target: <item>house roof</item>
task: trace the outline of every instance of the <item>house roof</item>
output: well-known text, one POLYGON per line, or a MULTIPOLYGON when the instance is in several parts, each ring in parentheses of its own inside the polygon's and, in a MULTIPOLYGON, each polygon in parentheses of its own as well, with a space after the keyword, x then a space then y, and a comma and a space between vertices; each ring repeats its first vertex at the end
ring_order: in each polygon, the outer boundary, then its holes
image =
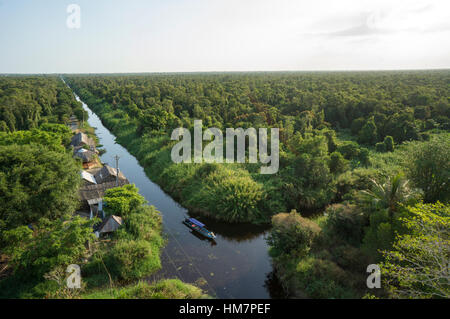
POLYGON ((106 218, 103 221, 98 227, 97 230, 100 233, 104 233, 113 232, 117 230, 123 223, 123 221, 121 217, 115 215, 111 215, 106 218))
MULTIPOLYGON (((83 200, 87 201, 92 199, 103 198, 106 190, 109 189, 116 187, 116 181, 112 181, 110 182, 103 183, 101 184, 87 185, 80 188, 79 192, 81 200, 83 200)), ((119 179, 119 181, 118 186, 122 186, 126 184, 129 184, 128 180, 123 180, 119 179)))
POLYGON ((74 157, 80 158, 83 162, 84 163, 90 162, 94 160, 96 155, 96 153, 92 151, 84 149, 79 149, 76 153, 75 151, 74 157))
POLYGON ((83 179, 93 184, 97 184, 96 180, 95 179, 94 175, 90 174, 90 173, 83 170, 82 170, 80 174, 82 178, 83 179))
MULTIPOLYGON (((116 177, 117 175, 117 170, 114 168, 108 165, 104 165, 95 175, 95 178, 98 184, 100 184, 104 182, 104 180, 111 176, 116 177)), ((121 173, 119 169, 119 180, 126 180, 128 184, 128 181, 122 172, 121 173)))
POLYGON ((91 199, 87 200, 87 201, 90 206, 92 205, 99 204, 101 202, 102 202, 103 199, 101 198, 95 198, 91 199))
POLYGON ((83 145, 83 144, 91 146, 95 146, 95 144, 94 140, 89 137, 85 134, 80 132, 80 133, 75 134, 72 138, 71 145, 75 147, 78 146, 83 145))

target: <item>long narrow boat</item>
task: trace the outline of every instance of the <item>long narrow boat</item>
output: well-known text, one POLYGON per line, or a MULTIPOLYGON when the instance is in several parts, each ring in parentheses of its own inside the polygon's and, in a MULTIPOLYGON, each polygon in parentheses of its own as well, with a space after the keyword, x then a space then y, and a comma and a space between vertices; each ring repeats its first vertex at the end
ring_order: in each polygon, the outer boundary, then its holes
POLYGON ((193 230, 200 234, 209 239, 214 239, 217 237, 216 236, 213 232, 209 231, 206 229, 204 224, 194 218, 187 218, 183 221, 183 225, 184 224, 193 230))

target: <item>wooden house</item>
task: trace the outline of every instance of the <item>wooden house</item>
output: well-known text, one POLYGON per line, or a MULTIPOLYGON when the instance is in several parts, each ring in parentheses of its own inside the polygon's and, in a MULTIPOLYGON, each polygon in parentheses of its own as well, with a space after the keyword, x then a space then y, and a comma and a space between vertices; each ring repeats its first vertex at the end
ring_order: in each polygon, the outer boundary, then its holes
POLYGON ((83 167, 84 169, 88 169, 96 165, 97 163, 97 157, 95 152, 81 148, 79 150, 74 153, 74 158, 78 158, 82 161, 83 167))
POLYGON ((123 221, 121 217, 115 215, 111 215, 107 217, 103 220, 103 221, 97 228, 95 232, 97 236, 97 237, 114 232, 123 224, 123 221))
POLYGON ((95 151, 95 141, 91 138, 89 137, 85 134, 81 132, 79 132, 72 137, 71 143, 70 145, 74 147, 76 149, 80 148, 84 146, 88 146, 92 151, 95 151))
POLYGON ((94 175, 98 185, 99 184, 110 182, 115 182, 116 180, 117 174, 118 176, 118 180, 121 181, 125 182, 127 184, 129 183, 127 179, 123 173, 112 167, 108 165, 103 165, 105 166, 101 169, 94 175))

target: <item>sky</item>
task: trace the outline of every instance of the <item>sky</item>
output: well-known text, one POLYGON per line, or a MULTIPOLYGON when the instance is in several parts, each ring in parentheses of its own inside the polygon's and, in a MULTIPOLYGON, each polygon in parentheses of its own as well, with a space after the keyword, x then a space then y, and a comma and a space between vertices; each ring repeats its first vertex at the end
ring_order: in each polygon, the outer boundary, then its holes
POLYGON ((202 72, 206 71, 355 70, 419 69, 450 68, 450 0, 307 0, 95 0, 0 0, 0 73, 103 73, 132 72, 202 72), (71 3, 80 7, 80 28, 69 28, 67 22, 72 15, 66 11, 71 3))

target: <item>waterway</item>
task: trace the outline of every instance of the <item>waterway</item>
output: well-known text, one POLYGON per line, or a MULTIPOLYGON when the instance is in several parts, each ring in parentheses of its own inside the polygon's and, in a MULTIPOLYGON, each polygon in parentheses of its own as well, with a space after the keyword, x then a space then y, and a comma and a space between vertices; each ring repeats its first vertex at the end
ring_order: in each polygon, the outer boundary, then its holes
POLYGON ((149 179, 135 157, 115 141, 115 137, 102 123, 98 116, 75 94, 76 99, 82 102, 84 108, 89 114, 88 123, 95 128, 100 143, 106 151, 101 157, 102 162, 115 166, 114 156, 120 156, 119 167, 126 177, 139 188, 142 195, 163 214, 164 234, 167 239, 167 243, 161 255, 162 265, 162 270, 151 276, 148 280, 156 280, 164 278, 178 278, 185 282, 196 283, 213 296, 220 298, 280 298, 284 297, 282 290, 273 272, 266 239, 269 230, 267 226, 258 226, 246 224, 227 224, 199 217, 202 222, 206 224, 208 229, 214 232, 218 236, 214 242, 202 238, 181 223, 186 216, 191 216, 187 210, 169 196, 156 184, 149 179))

